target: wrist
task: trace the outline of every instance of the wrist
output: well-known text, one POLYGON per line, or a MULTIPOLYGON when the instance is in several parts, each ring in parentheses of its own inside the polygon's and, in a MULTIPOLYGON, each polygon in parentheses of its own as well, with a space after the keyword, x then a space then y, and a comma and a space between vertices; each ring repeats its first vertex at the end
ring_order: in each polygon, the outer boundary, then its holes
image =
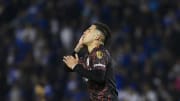
POLYGON ((74 51, 76 53, 77 53, 81 50, 79 48, 75 48, 74 51))
POLYGON ((79 45, 79 44, 75 47, 74 51, 77 52, 81 51, 80 50, 83 46, 84 45, 79 45))
POLYGON ((73 71, 74 69, 75 68, 77 64, 73 65, 71 68, 73 71))

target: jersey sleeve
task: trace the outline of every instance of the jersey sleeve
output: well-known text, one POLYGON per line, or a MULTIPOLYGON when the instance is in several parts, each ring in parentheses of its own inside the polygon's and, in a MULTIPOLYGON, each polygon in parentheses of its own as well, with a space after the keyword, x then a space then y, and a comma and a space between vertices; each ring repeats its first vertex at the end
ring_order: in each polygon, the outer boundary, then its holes
POLYGON ((106 52, 101 51, 97 51, 91 58, 91 62, 88 68, 90 69, 84 69, 87 67, 83 67, 86 65, 78 64, 76 65, 74 69, 74 71, 78 73, 82 76, 87 78, 96 82, 101 83, 105 82, 105 76, 107 68, 108 62, 109 62, 107 54, 104 53, 106 52))

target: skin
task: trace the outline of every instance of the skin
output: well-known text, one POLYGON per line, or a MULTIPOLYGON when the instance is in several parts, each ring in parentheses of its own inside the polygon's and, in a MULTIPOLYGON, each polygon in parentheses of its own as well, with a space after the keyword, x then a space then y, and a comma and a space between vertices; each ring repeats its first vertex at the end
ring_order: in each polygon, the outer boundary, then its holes
MULTIPOLYGON (((91 25, 88 29, 85 30, 79 41, 74 50, 77 52, 79 52, 79 50, 85 46, 87 46, 89 54, 95 47, 96 47, 104 43, 101 41, 105 38, 104 37, 100 31, 96 29, 96 26, 95 25, 91 25)), ((76 64, 77 66, 79 59, 79 58, 77 54, 76 54, 74 58, 72 55, 65 56, 63 57, 63 61, 67 66, 69 68, 73 70, 76 64)))

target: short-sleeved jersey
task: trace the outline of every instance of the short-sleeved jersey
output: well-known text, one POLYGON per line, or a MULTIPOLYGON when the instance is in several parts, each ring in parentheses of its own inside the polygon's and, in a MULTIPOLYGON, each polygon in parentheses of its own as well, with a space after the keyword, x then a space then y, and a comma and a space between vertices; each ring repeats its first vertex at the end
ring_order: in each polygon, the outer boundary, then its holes
POLYGON ((104 46, 101 45, 101 46, 94 48, 91 53, 90 53, 84 57, 79 60, 79 64, 75 67, 74 71, 78 72, 82 77, 86 80, 87 84, 88 91, 91 101, 116 101, 114 100, 117 96, 117 94, 116 87, 114 77, 113 69, 111 63, 112 62, 111 57, 108 51, 108 50, 105 49, 104 46))

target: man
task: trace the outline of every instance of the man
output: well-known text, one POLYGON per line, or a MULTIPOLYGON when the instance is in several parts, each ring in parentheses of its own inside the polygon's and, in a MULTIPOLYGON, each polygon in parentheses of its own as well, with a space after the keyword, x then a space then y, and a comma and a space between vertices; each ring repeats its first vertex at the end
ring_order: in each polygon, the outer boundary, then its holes
POLYGON ((89 96, 90 96, 90 101, 116 101, 117 94, 114 77, 113 70, 111 66, 111 58, 109 52, 105 49, 104 45, 106 42, 110 37, 110 33, 109 29, 105 24, 99 23, 94 23, 84 32, 79 41, 79 42, 75 48, 74 50, 77 54, 85 45, 87 47, 88 51, 89 54, 81 59, 80 60, 78 56, 76 53, 74 58, 74 56, 64 56, 63 60, 67 66, 69 68, 73 71, 78 73, 79 74, 84 78, 86 78, 89 96))

